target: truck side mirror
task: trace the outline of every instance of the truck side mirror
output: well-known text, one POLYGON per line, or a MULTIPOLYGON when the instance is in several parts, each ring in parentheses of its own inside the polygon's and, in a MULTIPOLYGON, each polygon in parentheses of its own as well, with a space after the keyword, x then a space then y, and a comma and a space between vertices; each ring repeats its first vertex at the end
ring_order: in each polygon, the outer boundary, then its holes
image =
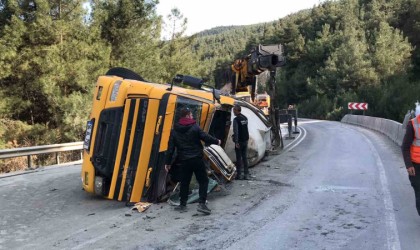
POLYGON ((189 86, 200 90, 204 83, 203 79, 198 78, 186 75, 177 74, 172 80, 171 87, 167 89, 170 90, 168 91, 172 90, 174 84, 180 84, 182 83, 189 86))
POLYGON ((220 90, 218 90, 214 88, 213 89, 213 96, 215 100, 217 100, 218 103, 220 103, 220 96, 221 98, 220 90))

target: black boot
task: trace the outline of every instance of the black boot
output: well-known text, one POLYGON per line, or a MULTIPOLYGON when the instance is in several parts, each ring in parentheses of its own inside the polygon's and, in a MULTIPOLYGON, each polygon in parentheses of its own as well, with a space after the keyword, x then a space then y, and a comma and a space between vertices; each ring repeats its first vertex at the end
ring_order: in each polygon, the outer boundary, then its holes
POLYGON ((186 205, 182 204, 179 205, 174 208, 175 211, 183 212, 186 212, 187 208, 186 205))
POLYGON ((207 215, 211 214, 211 210, 206 206, 207 205, 203 203, 199 203, 197 209, 197 211, 201 212, 207 215))

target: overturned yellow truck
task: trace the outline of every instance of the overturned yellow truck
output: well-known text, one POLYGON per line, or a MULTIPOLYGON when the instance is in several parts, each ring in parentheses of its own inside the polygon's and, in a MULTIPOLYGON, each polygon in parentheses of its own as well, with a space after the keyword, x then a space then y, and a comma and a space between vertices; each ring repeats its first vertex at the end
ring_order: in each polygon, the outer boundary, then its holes
MULTIPOLYGON (((158 84, 145 81, 142 77, 127 69, 121 68, 113 68, 105 75, 99 77, 94 91, 92 111, 86 129, 81 177, 84 190, 111 199, 132 203, 142 201, 156 202, 167 193, 167 174, 164 169, 164 159, 171 130, 174 124, 179 118, 181 109, 187 107, 192 111, 193 115, 200 127, 222 141, 221 146, 228 154, 230 159, 234 158, 233 144, 231 138, 232 107, 236 104, 243 105, 243 112, 249 115, 251 132, 249 158, 250 165, 256 164, 263 156, 266 150, 271 144, 270 123, 258 108, 228 96, 220 96, 217 90, 206 87, 200 79, 187 76, 176 76, 171 84, 158 84), (194 89, 174 86, 174 83, 191 85, 194 89)), ((213 161, 212 167, 216 166, 221 174, 230 179, 234 173, 232 169, 227 169, 213 161)))
POLYGON ((184 107, 190 108, 201 128, 206 131, 212 130, 216 136, 222 140, 222 147, 226 142, 230 128, 231 110, 234 104, 234 99, 224 96, 219 96, 215 90, 188 89, 170 85, 149 83, 133 72, 122 68, 113 68, 104 76, 100 76, 95 87, 92 111, 87 125, 84 146, 84 152, 81 176, 84 190, 90 193, 95 193, 110 199, 131 202, 137 202, 141 200, 155 201, 166 192, 166 174, 164 168, 164 159, 170 134, 174 121, 178 120, 180 110, 184 107), (215 113, 217 113, 217 119, 212 120, 215 113))

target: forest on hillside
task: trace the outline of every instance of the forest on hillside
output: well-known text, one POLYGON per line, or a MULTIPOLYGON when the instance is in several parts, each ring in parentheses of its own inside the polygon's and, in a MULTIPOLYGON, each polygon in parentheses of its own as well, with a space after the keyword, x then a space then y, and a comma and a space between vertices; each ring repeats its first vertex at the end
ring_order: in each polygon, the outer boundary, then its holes
POLYGON ((131 69, 150 81, 162 83, 169 82, 177 73, 188 74, 201 77, 218 86, 227 82, 227 72, 234 59, 246 55, 250 49, 258 44, 284 44, 288 64, 277 71, 277 104, 281 107, 296 103, 301 116, 313 118, 337 120, 347 113, 347 102, 366 102, 370 105, 366 114, 401 121, 408 109, 412 109, 420 94, 420 2, 416 0, 348 0, 326 1, 311 9, 301 11, 273 22, 246 26, 226 26, 204 31, 192 36, 184 36, 188 22, 176 8, 166 17, 158 16, 156 12, 157 0, 91 0, 87 9, 85 0, 0 0, 0 148, 6 148, 69 142, 82 140, 86 122, 90 112, 93 87, 98 76, 103 74, 111 67, 125 67, 131 69), (160 36, 164 30, 169 31, 169 38, 162 40, 160 36))
POLYGON ((300 115, 312 118, 338 120, 348 112, 347 102, 367 102, 369 106, 368 115, 386 118, 402 122, 405 112, 414 108, 414 104, 420 97, 420 2, 415 0, 342 0, 340 1, 326 1, 316 7, 293 14, 274 22, 243 27, 212 34, 207 31, 205 36, 197 36, 195 47, 202 62, 209 62, 210 67, 214 67, 214 79, 223 80, 225 70, 232 62, 232 54, 237 57, 246 54, 249 49, 258 44, 284 44, 287 59, 287 65, 280 69, 277 76, 278 106, 286 108, 290 103, 298 106, 300 115))

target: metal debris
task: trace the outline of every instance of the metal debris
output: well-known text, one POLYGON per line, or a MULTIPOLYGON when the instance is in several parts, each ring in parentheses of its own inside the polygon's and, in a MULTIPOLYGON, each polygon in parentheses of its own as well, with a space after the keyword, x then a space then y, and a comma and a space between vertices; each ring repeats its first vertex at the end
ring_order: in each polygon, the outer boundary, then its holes
POLYGON ((133 205, 135 206, 130 210, 138 210, 138 212, 143 212, 147 210, 152 204, 153 203, 143 202, 139 202, 133 205))

